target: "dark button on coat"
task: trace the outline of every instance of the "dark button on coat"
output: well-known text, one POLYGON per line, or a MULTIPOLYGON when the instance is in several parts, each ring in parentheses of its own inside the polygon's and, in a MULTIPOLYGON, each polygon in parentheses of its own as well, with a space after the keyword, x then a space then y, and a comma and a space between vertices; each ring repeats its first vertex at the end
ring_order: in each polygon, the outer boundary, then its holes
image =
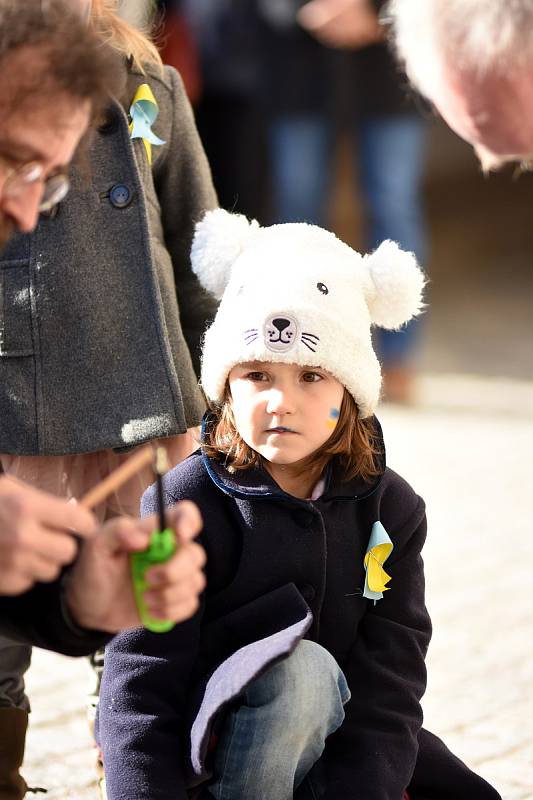
POLYGON ((112 187, 109 194, 109 198, 112 205, 117 208, 126 208, 131 202, 133 198, 133 193, 129 188, 129 187, 123 184, 117 184, 112 187))

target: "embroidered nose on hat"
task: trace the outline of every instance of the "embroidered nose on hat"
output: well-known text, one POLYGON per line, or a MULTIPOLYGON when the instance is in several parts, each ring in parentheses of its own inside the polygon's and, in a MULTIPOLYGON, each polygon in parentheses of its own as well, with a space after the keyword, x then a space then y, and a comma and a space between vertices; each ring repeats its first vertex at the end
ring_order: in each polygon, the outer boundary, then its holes
POLYGON ((299 334, 299 326, 296 318, 286 315, 268 318, 264 327, 264 342, 266 347, 273 352, 288 352, 298 340, 299 334))
POLYGON ((371 254, 362 256, 329 232, 305 223, 289 223, 263 228, 255 221, 219 209, 210 212, 197 224, 191 254, 192 267, 203 286, 221 300, 217 315, 204 337, 202 364, 202 384, 207 397, 215 403, 222 401, 228 375, 235 364, 253 361, 291 363, 324 369, 340 381, 353 396, 363 418, 374 413, 378 401, 381 382, 380 367, 372 347, 371 325, 396 330, 422 310, 422 293, 425 280, 413 254, 402 251, 395 242, 385 241, 371 254))

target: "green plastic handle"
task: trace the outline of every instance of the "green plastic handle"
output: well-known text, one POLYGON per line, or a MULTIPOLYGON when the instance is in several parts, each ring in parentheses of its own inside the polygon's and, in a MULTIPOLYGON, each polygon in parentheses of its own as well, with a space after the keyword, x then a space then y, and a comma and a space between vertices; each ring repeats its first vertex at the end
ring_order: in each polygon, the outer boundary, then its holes
POLYGON ((150 616, 144 600, 144 593, 148 588, 145 578, 146 571, 153 565, 167 562, 176 552, 176 538, 173 530, 167 528, 162 531, 154 531, 151 536, 150 543, 146 551, 133 553, 130 557, 134 590, 137 607, 144 627, 153 632, 160 633, 170 631, 175 625, 174 621, 156 619, 150 616))

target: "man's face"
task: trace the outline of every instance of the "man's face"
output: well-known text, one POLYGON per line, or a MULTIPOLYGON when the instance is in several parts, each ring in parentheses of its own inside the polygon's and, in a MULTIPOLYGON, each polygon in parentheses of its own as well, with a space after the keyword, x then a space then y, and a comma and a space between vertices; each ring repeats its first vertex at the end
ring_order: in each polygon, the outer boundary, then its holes
POLYGON ((37 96, 33 103, 27 98, 17 105, 17 78, 16 65, 12 60, 9 66, 9 80, 0 91, 0 249, 5 245, 13 230, 29 232, 36 227, 46 178, 66 171, 80 140, 88 127, 90 116, 89 104, 61 92, 54 96, 37 96), (33 161, 42 168, 42 179, 25 185, 23 191, 12 197, 5 190, 11 172, 33 161))
POLYGON ((506 161, 529 160, 533 154, 533 66, 514 72, 509 71, 502 75, 495 72, 488 72, 481 77, 471 71, 461 70, 451 65, 446 65, 430 99, 449 126, 464 139, 473 145, 483 164, 490 167, 506 161))

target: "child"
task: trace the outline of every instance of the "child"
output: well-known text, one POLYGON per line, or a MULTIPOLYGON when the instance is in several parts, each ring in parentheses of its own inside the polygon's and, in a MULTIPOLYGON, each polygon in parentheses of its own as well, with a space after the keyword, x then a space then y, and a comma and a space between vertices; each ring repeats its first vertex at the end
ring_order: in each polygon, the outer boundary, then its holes
MULTIPOLYGON (((430 622, 424 603, 424 577, 420 553, 426 532, 424 504, 403 479, 386 467, 381 428, 373 415, 379 395, 380 370, 371 345, 370 324, 396 329, 420 310, 424 279, 412 256, 388 241, 364 258, 324 230, 301 223, 264 228, 221 210, 208 213, 197 227, 193 247, 193 267, 205 287, 223 297, 216 319, 205 336, 201 379, 212 409, 204 421, 202 448, 168 474, 164 493, 169 504, 188 497, 199 505, 204 519, 202 542, 208 554, 207 590, 197 615, 165 636, 137 630, 116 637, 108 648, 99 719, 109 800, 181 799, 188 796, 226 800, 284 800, 310 798, 400 800, 406 788, 412 800, 500 797, 422 727, 420 700, 425 688, 424 658, 430 635, 430 622)), ((143 496, 143 514, 157 508, 153 487, 143 496)))

